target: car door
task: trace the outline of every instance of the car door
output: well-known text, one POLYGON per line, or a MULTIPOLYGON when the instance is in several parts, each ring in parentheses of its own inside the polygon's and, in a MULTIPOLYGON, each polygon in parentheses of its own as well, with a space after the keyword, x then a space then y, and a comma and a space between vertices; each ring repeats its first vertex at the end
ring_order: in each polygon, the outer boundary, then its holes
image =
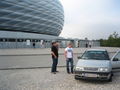
POLYGON ((120 71, 120 51, 119 51, 112 57, 111 61, 112 63, 112 67, 113 71, 120 71))

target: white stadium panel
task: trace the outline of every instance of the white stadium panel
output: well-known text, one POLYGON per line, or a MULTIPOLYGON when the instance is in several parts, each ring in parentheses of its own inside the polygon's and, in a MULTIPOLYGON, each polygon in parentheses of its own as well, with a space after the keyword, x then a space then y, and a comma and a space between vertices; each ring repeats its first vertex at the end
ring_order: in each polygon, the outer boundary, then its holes
POLYGON ((63 8, 59 0, 4 0, 0 1, 0 30, 13 31, 33 33, 43 34, 57 36, 60 34, 64 24, 64 13, 63 8))

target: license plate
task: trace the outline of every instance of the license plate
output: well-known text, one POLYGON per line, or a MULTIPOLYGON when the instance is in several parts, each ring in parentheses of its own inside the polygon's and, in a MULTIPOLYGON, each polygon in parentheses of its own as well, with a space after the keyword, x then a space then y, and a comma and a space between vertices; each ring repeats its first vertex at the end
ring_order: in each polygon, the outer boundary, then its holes
POLYGON ((91 74, 87 73, 86 72, 85 77, 97 77, 97 74, 91 74))

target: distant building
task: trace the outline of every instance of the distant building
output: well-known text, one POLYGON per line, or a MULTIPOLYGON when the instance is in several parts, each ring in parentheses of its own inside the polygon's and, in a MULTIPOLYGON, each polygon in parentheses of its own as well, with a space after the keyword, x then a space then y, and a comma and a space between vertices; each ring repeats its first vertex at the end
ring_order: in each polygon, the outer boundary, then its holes
POLYGON ((74 48, 85 48, 86 46, 86 42, 88 45, 87 49, 88 48, 95 47, 100 47, 100 42, 97 40, 86 40, 88 41, 81 39, 69 39, 71 38, 67 39, 62 38, 57 40, 60 42, 60 47, 64 48, 69 44, 67 43, 72 43, 74 48))

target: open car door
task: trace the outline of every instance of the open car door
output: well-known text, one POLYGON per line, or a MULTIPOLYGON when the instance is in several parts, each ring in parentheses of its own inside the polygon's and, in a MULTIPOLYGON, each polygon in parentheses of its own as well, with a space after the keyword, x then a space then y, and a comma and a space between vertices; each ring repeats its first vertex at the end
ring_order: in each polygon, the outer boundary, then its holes
POLYGON ((119 71, 120 73, 120 51, 118 51, 112 58, 112 60, 111 58, 113 72, 118 72, 119 71))

